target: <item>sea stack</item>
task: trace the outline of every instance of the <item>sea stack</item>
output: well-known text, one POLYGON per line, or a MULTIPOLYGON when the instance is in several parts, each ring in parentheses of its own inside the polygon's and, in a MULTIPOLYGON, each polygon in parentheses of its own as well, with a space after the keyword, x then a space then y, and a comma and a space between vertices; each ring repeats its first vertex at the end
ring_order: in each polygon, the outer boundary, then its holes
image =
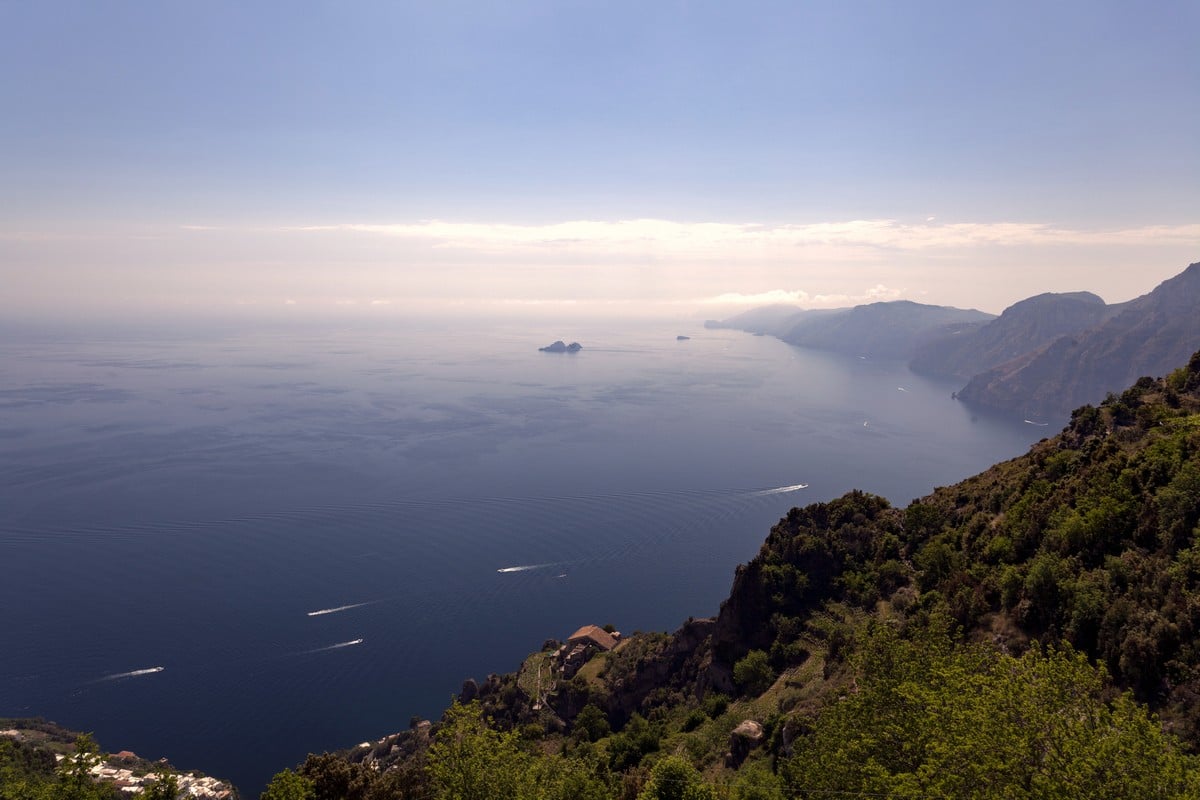
POLYGON ((582 349, 582 345, 577 342, 573 342, 567 345, 560 339, 549 345, 538 349, 542 352, 561 353, 575 353, 582 349))

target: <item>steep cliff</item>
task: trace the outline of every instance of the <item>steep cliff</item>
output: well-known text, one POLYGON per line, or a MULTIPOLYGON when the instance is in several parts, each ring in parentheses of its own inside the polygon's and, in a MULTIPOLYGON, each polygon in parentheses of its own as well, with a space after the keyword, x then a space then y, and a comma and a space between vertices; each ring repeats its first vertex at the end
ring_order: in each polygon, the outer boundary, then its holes
POLYGON ((1102 400, 1106 393, 1120 391, 1142 375, 1161 375, 1185 360, 1200 344, 1200 263, 1192 264, 1179 275, 1166 281, 1150 293, 1123 305, 1117 314, 1098 325, 1078 333, 1058 338, 1037 350, 977 374, 959 393, 960 399, 982 407, 1030 416, 1064 417, 1072 408, 1102 400))
POLYGON ((1064 335, 1074 334, 1095 326, 1119 312, 1119 307, 1108 307, 1100 297, 1088 292, 1076 292, 1063 294, 1046 293, 1023 300, 1009 307, 997 318, 986 323, 957 327, 918 348, 910 363, 911 369, 921 374, 968 379, 984 370, 994 367, 1042 347, 1064 335))

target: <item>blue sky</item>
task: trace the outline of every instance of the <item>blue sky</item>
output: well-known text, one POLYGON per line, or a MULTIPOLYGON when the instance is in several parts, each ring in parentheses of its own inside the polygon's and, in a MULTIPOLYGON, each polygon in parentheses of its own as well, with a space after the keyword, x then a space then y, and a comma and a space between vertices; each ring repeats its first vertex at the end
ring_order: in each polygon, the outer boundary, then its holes
POLYGON ((1200 257, 1200 62, 1195 49, 1200 3, 790 2, 786 3, 616 2, 437 3, 5 2, 0 7, 0 275, 11 289, 6 302, 26 309, 217 307, 228 305, 468 307, 495 303, 705 313, 713 303, 778 298, 818 305, 900 297, 993 310, 1038 291, 1090 289, 1115 302, 1143 292, 1200 257))

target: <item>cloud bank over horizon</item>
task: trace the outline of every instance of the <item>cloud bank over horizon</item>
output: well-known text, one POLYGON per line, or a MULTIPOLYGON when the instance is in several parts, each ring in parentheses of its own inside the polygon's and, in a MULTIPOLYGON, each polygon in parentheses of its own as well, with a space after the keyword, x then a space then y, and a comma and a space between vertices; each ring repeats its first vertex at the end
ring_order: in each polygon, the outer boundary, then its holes
POLYGON ((0 69, 21 79, 0 82, 0 287, 0 313, 15 315, 246 313, 434 313, 723 315, 763 301, 819 307, 899 298, 992 311, 1039 292, 1090 290, 1115 303, 1141 294, 1200 258, 1200 112, 1194 41, 1200 4, 1166 0, 1154 12, 1111 0, 980 4, 810 3, 758 0, 741 3, 360 3, 352 15, 335 5, 211 2, 108 5, 45 0, 4 5, 0 30, 0 69))
MULTIPOLYGON (((755 255, 761 255, 763 248, 781 249, 812 246, 869 247, 906 250, 966 247, 986 245, 1011 246, 1027 245, 1140 246, 1164 244, 1200 245, 1200 223, 1090 229, 1026 222, 970 222, 942 223, 931 217, 917 223, 891 219, 867 219, 799 224, 688 222, 647 218, 609 221, 582 220, 526 225, 426 220, 415 223, 340 223, 280 227, 281 232, 310 233, 360 233, 433 242, 434 247, 531 254, 540 250, 569 251, 578 247, 594 255, 607 250, 629 254, 646 250, 728 259, 732 248, 756 248, 755 255)), ((213 229, 205 226, 182 226, 192 230, 213 229)))
POLYGON ((1200 256, 1200 224, 1081 228, 1048 223, 873 219, 797 223, 701 222, 644 218, 519 224, 444 220, 248 225, 184 223, 66 230, 0 230, 0 269, 10 290, 0 304, 27 313, 85 310, 114 313, 265 308, 454 312, 554 312, 609 314, 712 315, 775 302, 822 309, 898 298, 998 312, 1013 302, 1044 291, 1090 290, 1115 303, 1144 293, 1200 256))

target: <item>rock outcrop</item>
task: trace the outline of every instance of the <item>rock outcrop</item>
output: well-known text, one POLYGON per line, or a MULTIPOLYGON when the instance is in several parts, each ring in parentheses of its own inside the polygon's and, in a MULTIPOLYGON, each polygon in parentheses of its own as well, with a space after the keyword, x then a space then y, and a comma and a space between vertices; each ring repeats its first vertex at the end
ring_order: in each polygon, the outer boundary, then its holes
POLYGON ((729 740, 729 748, 725 756, 726 765, 732 768, 736 768, 741 765, 752 750, 762 745, 766 739, 762 724, 754 720, 747 719, 738 724, 731 733, 729 740))
POLYGON ((562 353, 575 353, 582 349, 582 345, 577 342, 573 342, 568 345, 561 340, 557 340, 550 345, 539 348, 539 352, 562 353))

